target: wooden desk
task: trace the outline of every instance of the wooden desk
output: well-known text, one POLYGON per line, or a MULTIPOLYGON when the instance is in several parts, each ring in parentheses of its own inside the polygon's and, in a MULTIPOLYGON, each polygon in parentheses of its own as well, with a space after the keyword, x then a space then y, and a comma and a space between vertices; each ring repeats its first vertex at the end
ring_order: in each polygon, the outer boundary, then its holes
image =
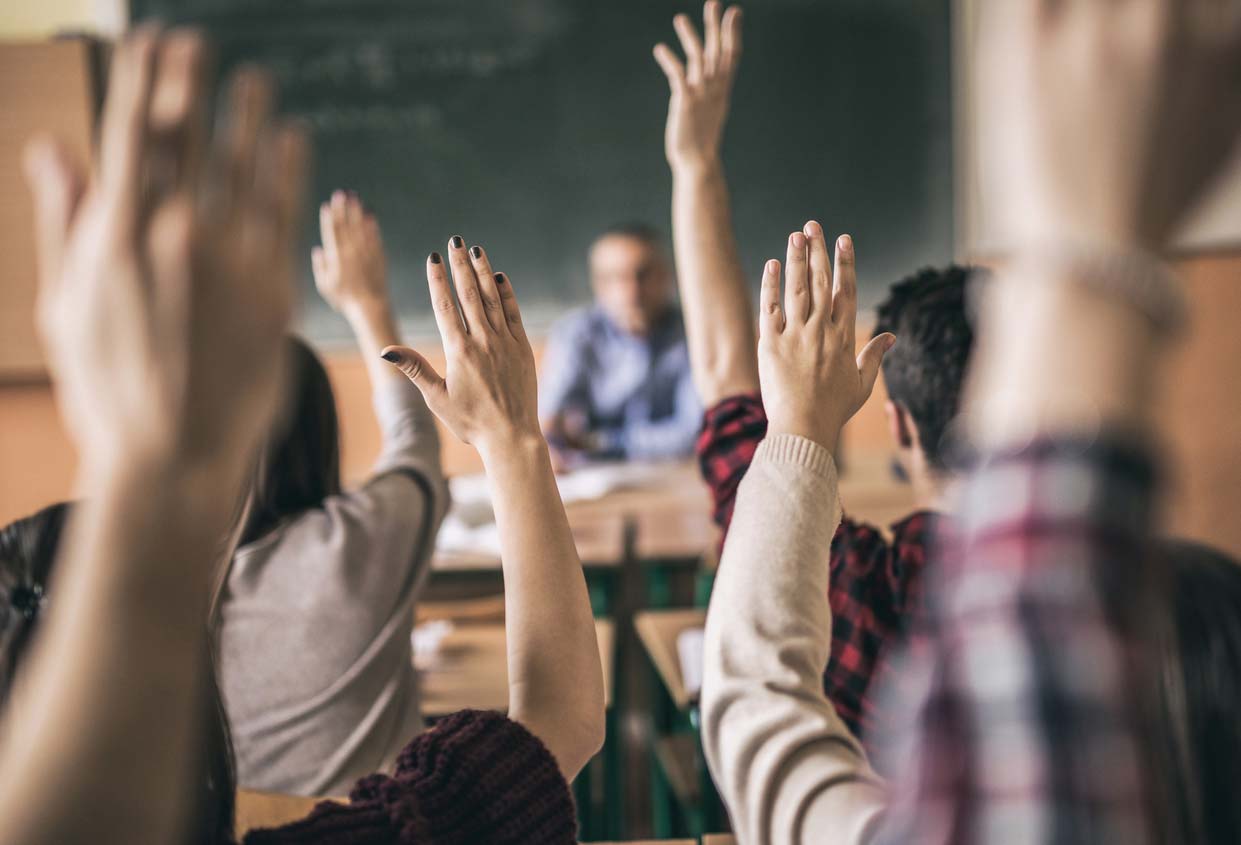
POLYGON ((677 639, 683 631, 693 628, 701 628, 705 625, 706 611, 701 609, 676 609, 638 612, 634 618, 634 626, 643 645, 677 708, 681 710, 688 709, 696 697, 686 689, 677 648, 677 639))
POLYGON ((332 800, 348 804, 348 798, 329 798, 296 796, 245 790, 238 790, 236 794, 235 827, 237 837, 239 841, 247 831, 257 828, 277 827, 305 818, 320 801, 332 800))
POLYGON ((709 493, 693 461, 667 463, 661 484, 616 491, 600 499, 570 503, 565 507, 571 524, 579 524, 603 516, 619 516, 633 524, 636 538, 635 556, 642 561, 696 558, 717 542, 717 533, 711 518, 711 502, 709 493))
POLYGON ((736 838, 731 834, 711 834, 703 836, 702 845, 736 845, 736 838))
MULTIPOLYGON (((444 638, 436 664, 422 671, 422 705, 424 714, 429 717, 442 717, 465 708, 505 711, 508 705, 507 657, 505 631, 502 623, 461 625, 444 638)), ((614 643, 614 626, 610 620, 596 619, 595 626, 604 674, 605 702, 611 705, 614 643)))

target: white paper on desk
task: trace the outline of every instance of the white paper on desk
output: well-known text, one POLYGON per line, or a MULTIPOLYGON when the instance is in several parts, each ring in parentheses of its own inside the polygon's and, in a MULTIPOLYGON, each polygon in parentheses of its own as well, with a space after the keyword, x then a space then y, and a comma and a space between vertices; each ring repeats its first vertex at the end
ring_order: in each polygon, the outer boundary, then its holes
POLYGON ((445 553, 483 554, 500 557, 500 546, 498 528, 494 521, 478 525, 471 525, 455 513, 450 511, 441 526, 436 539, 436 550, 445 553))
POLYGON ((626 489, 656 487, 666 480, 669 470, 668 465, 657 463, 601 463, 584 466, 558 476, 557 483, 562 499, 566 504, 599 499, 611 493, 626 489))
MULTIPOLYGON (((449 482, 452 505, 437 536, 437 551, 499 555, 499 544, 490 490, 484 474, 454 476, 449 482)), ((597 500, 619 490, 658 486, 667 476, 668 466, 656 463, 606 463, 586 466, 558 476, 557 483, 562 500, 567 503, 597 500)))
POLYGON ((700 691, 702 686, 704 655, 704 638, 705 632, 703 628, 689 628, 681 632, 677 638, 677 648, 683 680, 687 693, 692 697, 696 697, 700 691))
POLYGON ((415 627, 411 635, 411 643, 413 651, 415 667, 422 671, 427 671, 439 661, 442 642, 455 628, 454 622, 446 619, 441 619, 420 624, 415 627))

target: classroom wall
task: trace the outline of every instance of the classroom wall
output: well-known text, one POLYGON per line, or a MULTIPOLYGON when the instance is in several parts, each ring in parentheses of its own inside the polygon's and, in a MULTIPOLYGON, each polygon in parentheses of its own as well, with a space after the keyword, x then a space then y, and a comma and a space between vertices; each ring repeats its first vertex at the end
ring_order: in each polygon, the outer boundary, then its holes
POLYGON ((110 35, 121 31, 128 16, 128 0, 7 0, 0 4, 0 38, 36 38, 71 32, 110 35))

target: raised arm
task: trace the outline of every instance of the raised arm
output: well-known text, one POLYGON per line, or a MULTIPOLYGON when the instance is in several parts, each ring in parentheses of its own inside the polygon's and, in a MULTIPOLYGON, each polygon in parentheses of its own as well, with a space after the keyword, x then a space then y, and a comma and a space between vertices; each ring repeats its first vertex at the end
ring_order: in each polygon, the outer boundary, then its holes
POLYGON ((405 381, 400 373, 381 362, 380 353, 385 347, 399 343, 399 335, 393 313, 388 285, 386 257, 378 222, 355 195, 338 190, 318 209, 322 245, 312 250, 312 270, 317 289, 326 302, 347 320, 354 335, 374 391, 380 391, 386 383, 405 381))
POLYGON ((989 206, 1005 224, 1016 251, 991 286, 982 309, 980 340, 965 404, 966 428, 980 457, 964 482, 957 535, 928 575, 928 640, 915 652, 929 662, 917 674, 933 679, 928 702, 920 702, 917 740, 904 750, 891 842, 924 836, 931 818, 941 831, 1015 831, 1014 820, 1038 820, 1039 841, 1121 843, 1203 841, 1194 831, 1157 829, 1157 818, 1176 824, 1197 810, 1159 805, 1176 792, 1161 787, 1169 754, 1160 727, 1140 717, 1138 703, 1156 696, 1144 682, 1146 611, 1136 629, 1118 621, 1157 600, 1141 561, 1149 557, 1158 488, 1153 433, 1155 383, 1179 309, 1177 288, 1156 257, 1236 140, 1241 114, 1241 28, 1232 9, 1197 0, 1064 4, 1028 1, 987 5, 978 43, 984 45, 978 80, 987 140, 1001 176, 989 206))
MULTIPOLYGON (((373 470, 377 479, 394 470, 412 470, 424 478, 432 495, 432 514, 444 498, 439 434, 422 397, 399 372, 384 363, 380 356, 384 348, 401 342, 389 291, 386 255, 377 219, 354 194, 338 190, 318 208, 322 245, 311 250, 312 266, 316 287, 325 301, 348 321, 367 371, 372 390, 372 404, 384 440, 373 470)), ((350 503, 373 512, 388 507, 409 511, 408 487, 384 477, 378 486, 367 487, 372 496, 354 495, 350 503)))
POLYGON ((417 351, 393 346, 383 352, 422 392, 430 408, 458 438, 477 447, 489 478, 500 537, 504 575, 509 682, 509 715, 545 742, 569 781, 601 747, 604 731, 603 679, 593 619, 580 562, 554 478, 548 448, 539 427, 534 359, 509 279, 491 268, 487 254, 477 245, 467 251, 461 238, 453 237, 447 252, 453 283, 438 252, 431 254, 426 265, 432 304, 447 356, 447 370, 442 378, 417 351))
POLYGON ((895 339, 890 334, 876 337, 855 360, 856 281, 853 245, 847 235, 837 241, 834 274, 821 226, 813 222, 789 238, 783 305, 780 294, 780 262, 769 260, 763 276, 759 352, 763 391, 771 417, 770 428, 740 486, 730 532, 723 551, 707 619, 703 692, 703 741, 709 763, 741 841, 756 844, 866 842, 885 808, 884 788, 859 745, 824 694, 821 677, 831 649, 831 613, 827 597, 831 538, 840 519, 833 450, 842 426, 858 410, 872 391, 883 355, 895 339))
POLYGON ((204 161, 204 123, 195 109, 208 98, 201 76, 204 49, 196 36, 142 28, 119 44, 113 61, 96 170, 89 178, 51 141, 30 147, 27 170, 35 198, 40 276, 40 323, 62 413, 81 456, 78 504, 55 567, 57 595, 6 713, 0 763, 0 841, 8 843, 179 842, 192 797, 198 791, 209 585, 246 471, 278 404, 285 331, 292 303, 291 243, 295 234, 305 142, 298 132, 268 126, 272 89, 264 76, 250 70, 237 77, 223 130, 204 161))
POLYGON ((664 146, 673 177, 672 219, 675 261, 695 384, 701 401, 708 408, 727 396, 756 392, 759 388, 754 317, 749 290, 737 251, 720 151, 721 140, 741 49, 741 9, 735 5, 722 15, 719 0, 709 0, 704 7, 704 41, 700 40, 686 14, 674 17, 674 26, 685 53, 684 64, 665 43, 655 46, 654 56, 668 78, 671 93, 664 146))

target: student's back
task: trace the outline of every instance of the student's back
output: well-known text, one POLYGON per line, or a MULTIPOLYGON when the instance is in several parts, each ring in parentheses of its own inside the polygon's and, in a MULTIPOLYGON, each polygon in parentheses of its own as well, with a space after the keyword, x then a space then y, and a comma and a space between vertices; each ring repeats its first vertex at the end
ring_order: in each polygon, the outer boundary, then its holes
POLYGON ((325 298, 349 318, 370 373, 373 409, 382 437, 381 451, 366 482, 355 489, 341 489, 338 421, 333 391, 323 364, 304 342, 292 340, 292 386, 287 410, 262 452, 239 535, 239 542, 218 603, 218 641, 221 683, 235 740, 239 783, 245 788, 296 795, 345 794, 357 778, 374 771, 390 770, 405 743, 424 729, 411 643, 415 602, 427 578, 436 531, 448 504, 434 420, 417 390, 378 358, 381 347, 398 340, 387 297, 382 247, 375 224, 356 198, 338 192, 323 208, 324 241, 334 247, 316 253, 316 276, 325 298), (357 307, 362 298, 377 305, 357 307))

